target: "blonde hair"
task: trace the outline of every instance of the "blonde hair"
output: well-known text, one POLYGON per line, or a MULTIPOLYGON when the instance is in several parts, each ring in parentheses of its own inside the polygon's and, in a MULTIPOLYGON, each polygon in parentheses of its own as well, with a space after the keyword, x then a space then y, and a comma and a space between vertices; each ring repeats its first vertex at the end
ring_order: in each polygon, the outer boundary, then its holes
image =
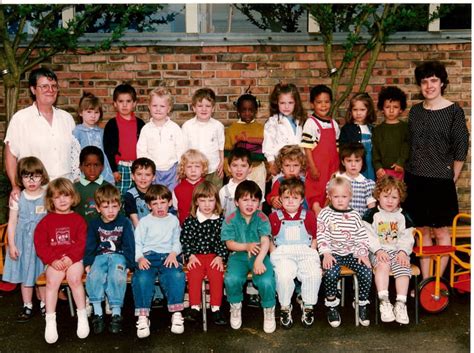
POLYGON ((375 199, 379 200, 380 194, 383 192, 389 192, 393 189, 396 189, 398 191, 400 198, 400 202, 402 202, 406 199, 407 193, 407 189, 405 183, 401 180, 389 175, 386 175, 378 180, 375 187, 373 192, 375 199))
POLYGON ((186 178, 185 169, 187 163, 192 162, 200 162, 203 168, 202 176, 208 175, 208 168, 209 162, 205 155, 199 151, 195 149, 189 149, 181 156, 178 168, 177 174, 179 179, 181 180, 186 178))
POLYGON ((338 176, 339 177, 335 177, 331 178, 327 186, 327 194, 330 195, 336 187, 343 186, 347 187, 352 197, 352 187, 351 183, 347 178, 338 176))
POLYGON ((24 186, 22 182, 22 177, 31 175, 38 174, 42 175, 41 185, 46 185, 49 181, 49 177, 47 172, 42 162, 36 157, 30 156, 32 157, 26 157, 22 158, 18 161, 17 168, 17 172, 15 178, 15 182, 19 187, 23 188, 24 186))
POLYGON ((97 189, 94 194, 94 199, 97 206, 99 206, 103 203, 111 203, 115 202, 121 205, 121 198, 120 191, 114 186, 110 184, 104 184, 97 189))
POLYGON ((306 167, 306 158, 301 148, 297 145, 285 145, 280 149, 275 161, 276 166, 281 170, 282 168, 283 161, 287 159, 296 160, 300 163, 301 167, 301 171, 304 171, 306 167))
POLYGON ((196 217, 196 213, 198 208, 197 204, 197 200, 202 197, 214 197, 216 201, 215 208, 212 212, 217 215, 221 215, 223 210, 220 202, 218 189, 215 185, 208 181, 203 181, 196 186, 193 191, 192 198, 192 202, 191 206, 190 213, 193 217, 196 217))
POLYGON ((60 177, 51 181, 48 185, 46 192, 45 199, 45 206, 48 212, 54 212, 55 210, 53 199, 59 195, 71 196, 72 200, 71 208, 76 206, 80 201, 80 197, 70 180, 62 177, 60 177))
POLYGON ((154 96, 161 98, 167 98, 168 103, 170 107, 170 112, 173 108, 174 104, 174 100, 172 95, 169 89, 165 87, 160 86, 152 90, 149 94, 149 103, 151 103, 151 101, 154 96))

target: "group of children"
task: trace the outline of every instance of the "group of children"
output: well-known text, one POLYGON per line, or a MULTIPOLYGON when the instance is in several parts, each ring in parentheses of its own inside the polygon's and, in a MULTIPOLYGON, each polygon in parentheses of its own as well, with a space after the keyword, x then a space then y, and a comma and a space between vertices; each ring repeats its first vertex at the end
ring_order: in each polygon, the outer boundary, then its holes
POLYGON ((205 307, 200 295, 202 280, 207 277, 210 287, 210 306, 213 322, 218 325, 228 324, 221 308, 224 288, 230 307, 230 326, 240 329, 244 285, 250 272, 264 312, 264 331, 270 333, 276 330, 275 309, 277 293, 280 306, 280 323, 285 329, 293 326, 292 297, 296 288, 302 312, 301 321, 306 328, 312 326, 321 282, 324 287, 328 321, 333 328, 341 324, 337 286, 341 264, 356 271, 360 284, 359 320, 363 326, 369 325, 368 301, 373 267, 383 321, 409 322, 405 306, 410 275, 409 257, 413 243, 410 220, 399 206, 407 194, 401 180, 406 159, 407 128, 398 118, 406 106, 406 96, 396 87, 383 88, 377 105, 385 114, 385 122, 373 129, 376 111, 368 94, 358 94, 351 99, 346 123, 341 130, 330 116, 332 93, 328 87, 319 84, 310 91, 313 114, 306 117, 298 91, 294 85, 279 83, 270 96, 271 116, 264 126, 256 121, 259 102, 251 93, 243 94, 236 103, 239 120, 226 129, 212 117, 217 97, 210 88, 199 89, 193 94, 192 107, 196 115, 180 127, 168 117, 174 104, 170 91, 163 87, 152 90, 149 101, 150 121, 146 124, 134 115, 137 96, 132 86, 123 83, 115 89, 113 99, 117 114, 102 130, 97 125, 102 113, 100 102, 92 94, 83 94, 77 114, 83 119, 73 132, 82 147, 79 157, 80 178, 74 184, 63 177, 50 182, 41 161, 34 157, 24 158, 18 162, 17 182, 23 189, 19 201, 11 200, 8 233, 9 248, 3 280, 21 284, 23 307, 18 321, 27 321, 33 314, 32 298, 36 277, 46 271, 47 285, 39 290, 40 308, 46 319, 45 340, 53 344, 58 338, 55 311, 61 280, 67 279, 77 306, 77 337, 86 338, 90 331, 86 310, 86 293, 93 308, 92 329, 97 335, 105 330, 103 303, 106 298, 113 313, 108 328, 114 334, 122 331, 122 308, 129 271, 133 272, 132 283, 138 338, 150 336, 150 310, 153 300, 165 296, 171 317, 171 332, 178 334, 184 332, 184 297, 187 279, 189 296, 189 318, 197 321, 205 307), (397 293, 395 309, 389 302, 388 277, 391 270, 395 274, 397 293), (268 215, 261 210, 264 199, 272 209, 268 215), (265 183, 271 179, 272 187, 265 197, 265 183), (85 291, 81 281, 84 271, 87 275, 85 291), (222 187, 224 174, 228 175, 228 183, 222 187))

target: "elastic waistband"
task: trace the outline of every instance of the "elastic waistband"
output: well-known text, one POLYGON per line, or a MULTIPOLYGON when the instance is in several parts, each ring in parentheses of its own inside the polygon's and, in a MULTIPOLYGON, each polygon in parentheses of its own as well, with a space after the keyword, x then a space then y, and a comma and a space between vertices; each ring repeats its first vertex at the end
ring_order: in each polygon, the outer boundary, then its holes
POLYGON ((118 164, 119 165, 130 167, 132 166, 133 161, 119 161, 118 164))

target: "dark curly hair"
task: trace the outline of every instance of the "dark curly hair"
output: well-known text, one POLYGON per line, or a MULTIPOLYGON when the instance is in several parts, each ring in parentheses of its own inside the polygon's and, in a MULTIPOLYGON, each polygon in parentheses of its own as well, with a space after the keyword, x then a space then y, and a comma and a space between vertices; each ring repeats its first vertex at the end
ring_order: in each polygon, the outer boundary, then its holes
POLYGON ((386 86, 388 87, 383 87, 378 96, 377 108, 382 112, 385 101, 397 101, 400 103, 400 107, 403 112, 407 106, 407 98, 405 93, 399 88, 395 86, 386 86))

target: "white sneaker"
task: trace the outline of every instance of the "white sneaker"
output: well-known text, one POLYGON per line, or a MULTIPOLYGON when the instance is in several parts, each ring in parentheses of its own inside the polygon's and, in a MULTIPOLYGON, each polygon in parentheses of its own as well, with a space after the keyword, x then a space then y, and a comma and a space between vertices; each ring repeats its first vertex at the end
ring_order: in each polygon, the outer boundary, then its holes
POLYGON ((56 313, 50 314, 46 313, 45 319, 46 323, 45 332, 45 341, 50 344, 51 344, 55 343, 58 339, 57 325, 56 320, 56 313))
POLYGON ((379 309, 381 317, 381 321, 384 322, 393 322, 395 319, 394 311, 393 310, 393 305, 389 302, 390 301, 382 300, 379 305, 379 309))
POLYGON ((77 310, 78 323, 77 324, 77 335, 80 339, 84 339, 88 336, 90 331, 89 324, 87 316, 87 312, 85 308, 81 310, 77 310))
POLYGON ((240 328, 242 324, 242 319, 241 315, 242 303, 241 302, 237 303, 230 304, 230 324, 233 329, 240 329, 240 328))
POLYGON ((172 326, 171 327, 171 332, 175 334, 182 334, 184 331, 184 319, 181 313, 182 312, 174 312, 171 319, 172 326))
POLYGON ((405 303, 398 301, 397 301, 394 308, 395 319, 397 323, 404 324, 409 324, 409 318, 407 312, 407 308, 405 303))
POLYGON ((276 329, 275 312, 275 308, 274 306, 272 307, 263 309, 264 313, 264 321, 263 328, 265 333, 273 333, 276 329))
POLYGON ((140 338, 145 338, 149 336, 150 334, 150 320, 145 316, 139 316, 136 326, 137 328, 137 337, 140 338))

